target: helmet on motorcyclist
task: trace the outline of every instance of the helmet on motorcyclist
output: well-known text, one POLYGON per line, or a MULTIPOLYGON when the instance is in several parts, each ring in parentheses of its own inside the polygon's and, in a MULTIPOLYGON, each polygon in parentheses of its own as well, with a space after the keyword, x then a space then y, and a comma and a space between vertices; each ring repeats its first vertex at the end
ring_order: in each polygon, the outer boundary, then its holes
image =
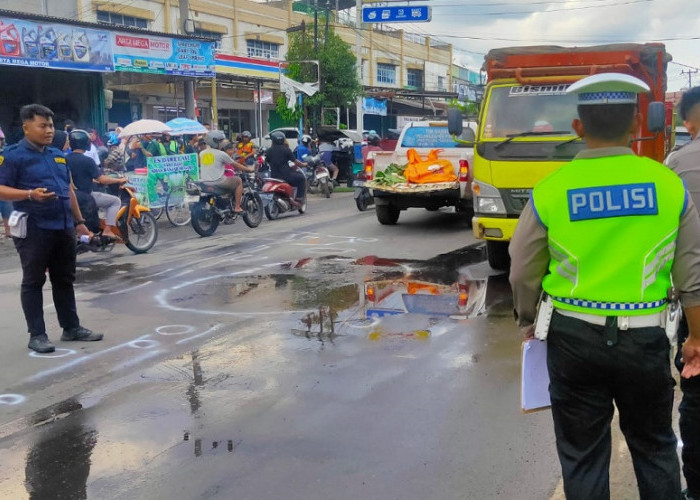
POLYGON ((303 144, 307 146, 312 142, 312 138, 308 135, 303 135, 301 142, 303 144))
POLYGON ((381 138, 376 134, 370 133, 367 138, 367 141, 369 145, 373 145, 377 146, 381 143, 381 138))
POLYGON ((243 131, 241 134, 241 137, 244 138, 248 138, 248 139, 252 138, 252 136, 251 132, 247 131, 243 131))
POLYGON ((222 131, 218 130, 208 131, 204 138, 204 140, 207 145, 213 148, 218 148, 221 141, 225 139, 225 135, 222 131))
POLYGON ((279 131, 275 131, 270 134, 270 138, 271 140, 273 145, 283 145, 285 141, 285 135, 283 132, 279 131))
POLYGON ((110 132, 108 135, 108 139, 106 145, 109 147, 114 146, 118 146, 120 142, 120 140, 118 137, 118 133, 116 132, 110 132))
POLYGON ((90 149, 91 141, 89 135, 85 130, 79 129, 73 129, 69 135, 69 142, 71 150, 81 150, 86 151, 90 149))

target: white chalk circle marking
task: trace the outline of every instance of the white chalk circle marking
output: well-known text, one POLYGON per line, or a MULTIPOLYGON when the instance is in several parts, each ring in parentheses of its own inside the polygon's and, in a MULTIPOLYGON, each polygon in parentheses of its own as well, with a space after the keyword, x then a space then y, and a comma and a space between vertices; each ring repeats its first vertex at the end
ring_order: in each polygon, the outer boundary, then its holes
POLYGON ((26 397, 22 395, 18 394, 0 394, 0 405, 15 405, 23 403, 26 399, 26 397))
POLYGON ((145 340, 135 340, 127 343, 128 346, 139 349, 146 349, 158 346, 160 344, 157 341, 144 339, 145 340))
POLYGON ((195 327, 190 325, 164 325, 156 328, 155 332, 161 335, 167 336, 171 336, 182 335, 191 333, 195 331, 195 327))
POLYGON ((29 356, 41 359, 51 359, 60 358, 75 354, 76 352, 75 350, 71 349, 60 348, 56 348, 54 353, 47 353, 43 354, 33 351, 29 353, 29 356))

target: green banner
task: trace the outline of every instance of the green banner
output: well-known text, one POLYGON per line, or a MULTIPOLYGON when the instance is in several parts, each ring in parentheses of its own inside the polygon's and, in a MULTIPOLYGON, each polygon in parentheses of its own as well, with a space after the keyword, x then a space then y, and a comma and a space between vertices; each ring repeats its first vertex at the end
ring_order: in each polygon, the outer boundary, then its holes
POLYGON ((179 155, 152 157, 147 158, 147 166, 148 172, 146 180, 146 185, 149 203, 147 204, 152 208, 157 208, 165 205, 165 200, 169 191, 176 187, 183 186, 187 175, 193 180, 198 180, 198 156, 194 154, 179 155))

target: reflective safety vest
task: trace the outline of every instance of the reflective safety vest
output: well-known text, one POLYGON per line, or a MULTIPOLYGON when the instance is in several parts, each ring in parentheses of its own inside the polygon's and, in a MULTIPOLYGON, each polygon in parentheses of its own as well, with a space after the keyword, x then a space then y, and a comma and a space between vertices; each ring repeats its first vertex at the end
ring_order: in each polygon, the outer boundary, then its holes
POLYGON ((249 154, 253 152, 253 148, 254 146, 252 142, 242 143, 244 142, 239 142, 237 145, 237 154, 240 156, 244 156, 249 154))
POLYGON ((665 308, 680 219, 687 202, 687 195, 681 179, 669 169, 650 159, 628 154, 608 157, 575 159, 539 183, 533 190, 531 202, 536 215, 547 230, 550 257, 549 272, 543 279, 543 290, 553 297, 555 308, 602 315, 643 315, 660 311, 665 308))

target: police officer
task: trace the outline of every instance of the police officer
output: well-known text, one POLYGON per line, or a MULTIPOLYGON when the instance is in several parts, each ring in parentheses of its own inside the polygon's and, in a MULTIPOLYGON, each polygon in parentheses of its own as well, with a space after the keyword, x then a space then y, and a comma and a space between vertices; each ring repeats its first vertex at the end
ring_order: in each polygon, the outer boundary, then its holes
POLYGON ((52 294, 60 326, 63 330, 61 341, 97 341, 103 338, 102 334, 95 333, 81 326, 78 318, 73 285, 76 267, 76 229, 79 234, 89 235, 70 182, 65 158, 60 150, 50 147, 54 135, 53 112, 44 106, 33 104, 21 107, 20 115, 25 138, 17 144, 7 148, 0 158, 0 199, 14 202, 15 209, 28 214, 26 238, 13 238, 20 257, 23 273, 21 289, 21 302, 30 335, 28 347, 39 353, 53 352, 55 348, 48 338, 43 317, 43 302, 42 289, 46 279, 45 274, 47 268, 52 285, 52 294))
POLYGON ((297 160, 291 150, 285 144, 285 135, 280 131, 275 131, 270 134, 272 145, 266 152, 266 161, 270 165, 272 177, 284 180, 296 189, 296 201, 301 202, 305 196, 306 178, 301 172, 293 171, 287 163, 292 162, 297 166, 302 167, 307 165, 297 160))
POLYGON ((547 343, 547 363, 550 380, 549 388, 557 447, 567 499, 609 499, 610 426, 615 404, 619 412, 620 426, 630 449, 641 499, 680 499, 680 474, 671 419, 674 381, 669 367, 670 345, 663 327, 671 279, 678 290, 690 324, 691 346, 700 344, 700 218, 681 180, 664 166, 647 158, 637 157, 628 147, 630 135, 640 127, 640 117, 635 110, 637 93, 650 91, 643 81, 624 74, 600 74, 582 79, 567 90, 579 94, 578 118, 572 122, 573 129, 587 143, 587 149, 535 186, 531 199, 522 214, 510 245, 511 279, 517 321, 531 332, 541 288, 551 297, 554 307, 547 343))
MULTIPOLYGON (((687 484, 686 499, 700 499, 700 376, 693 376, 689 378, 682 376, 680 380, 683 397, 679 407, 679 425, 683 446, 682 451, 683 471, 687 484)), ((683 94, 678 107, 680 116, 692 139, 693 140, 667 157, 665 163, 682 178, 697 208, 700 202, 700 87, 694 87, 683 94)), ((678 334, 679 348, 688 337, 688 323, 684 317, 680 324, 678 334)), ((679 349, 676 358, 676 365, 681 372, 685 366, 681 359, 681 349, 679 349)))

